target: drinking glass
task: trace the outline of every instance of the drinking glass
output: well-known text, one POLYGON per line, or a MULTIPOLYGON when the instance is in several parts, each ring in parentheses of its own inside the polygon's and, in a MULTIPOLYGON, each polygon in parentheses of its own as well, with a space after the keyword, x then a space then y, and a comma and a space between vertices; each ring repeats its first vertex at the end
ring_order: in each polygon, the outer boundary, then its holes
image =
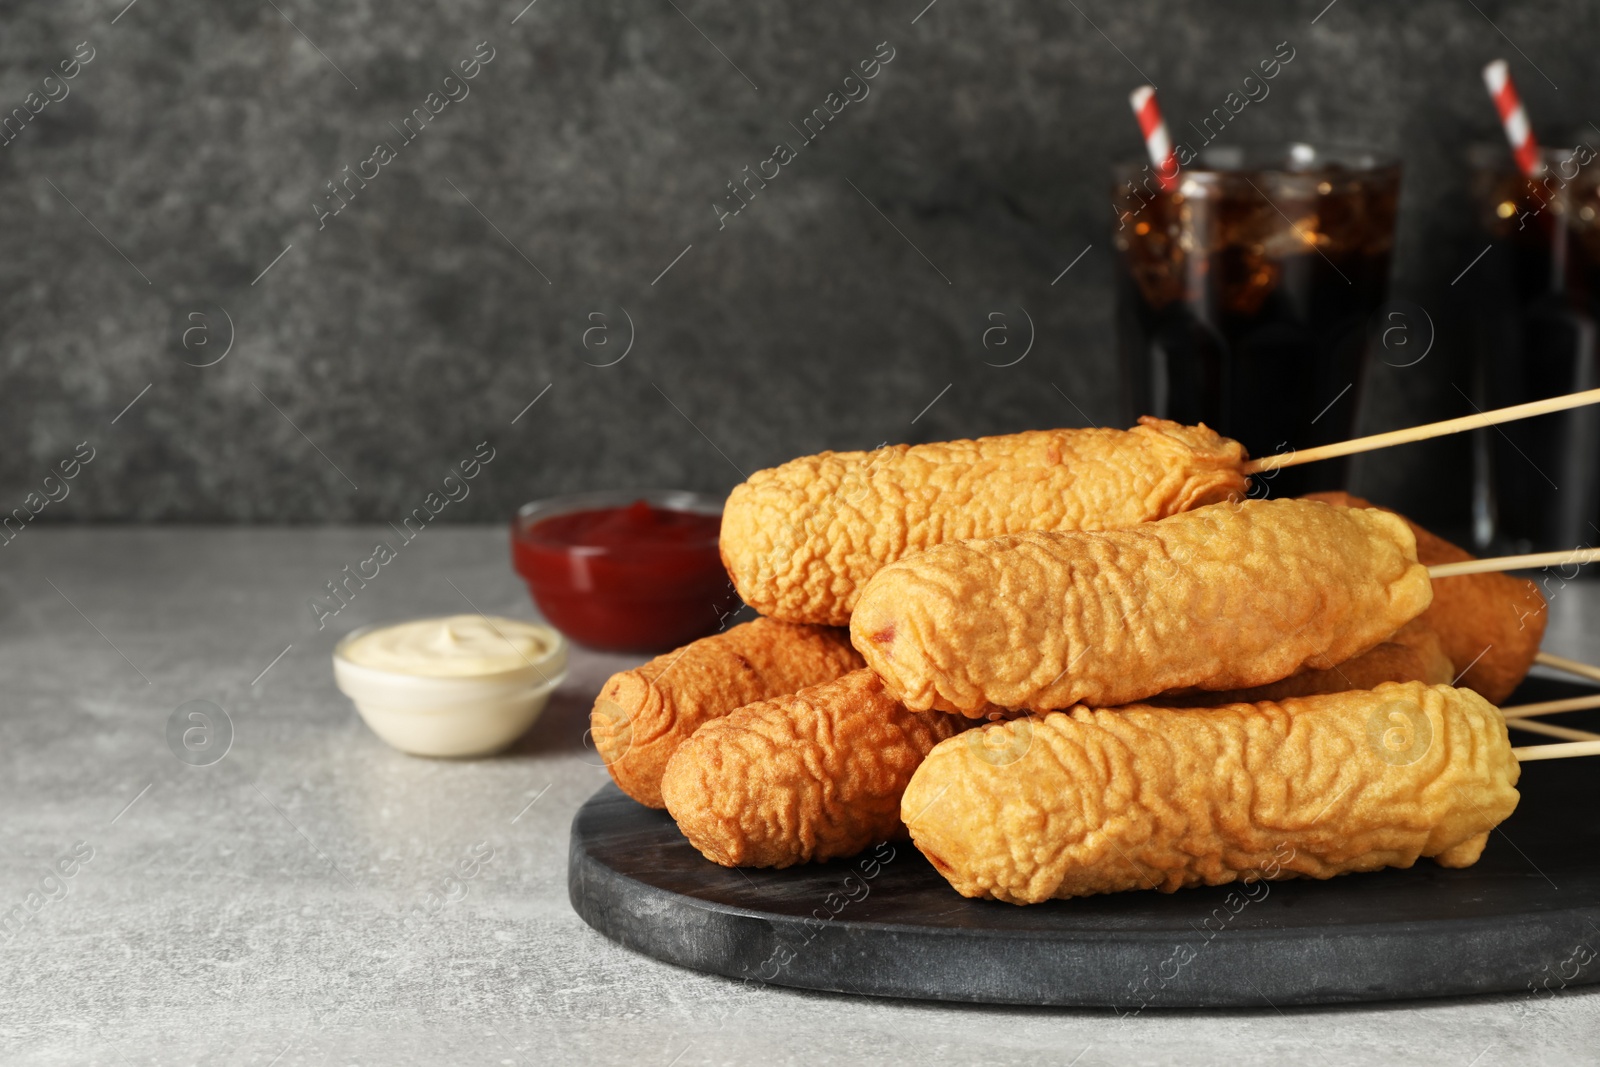
MULTIPOLYGON (((1117 289, 1118 338, 1128 416, 1147 414, 1209 426, 1244 443, 1253 457, 1343 440, 1353 434, 1374 317, 1386 293, 1400 180, 1399 163, 1371 151, 1291 144, 1264 148, 1211 148, 1179 173, 1174 189, 1163 189, 1148 166, 1131 163, 1114 168, 1115 244, 1120 254, 1117 289)), ((1344 487, 1346 462, 1337 459, 1263 475, 1260 482, 1272 496, 1344 487)))

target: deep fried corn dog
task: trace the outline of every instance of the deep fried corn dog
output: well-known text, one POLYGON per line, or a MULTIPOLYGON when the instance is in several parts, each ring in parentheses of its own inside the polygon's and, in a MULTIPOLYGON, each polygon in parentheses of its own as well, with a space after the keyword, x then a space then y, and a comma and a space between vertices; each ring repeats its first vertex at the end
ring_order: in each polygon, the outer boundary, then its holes
POLYGON ((905 832, 900 819, 900 794, 929 750, 967 725, 960 717, 912 713, 886 694, 878 677, 863 669, 795 694, 746 706, 701 728, 673 755, 660 785, 668 810, 690 842, 709 859, 725 866, 779 867, 849 855, 905 832))
POLYGON ((1499 711, 1470 690, 1389 683, 1377 689, 1207 709, 1164 709, 1138 705, 1098 712, 1084 708, 992 725, 940 744, 917 770, 901 806, 915 844, 961 894, 1020 903, 1142 888, 1164 890, 1251 880, 1276 861, 1286 877, 1326 878, 1349 872, 1409 866, 1421 855, 1453 868, 1476 863, 1490 830, 1514 811, 1519 770, 1499 711))
MULTIPOLYGON (((1434 582, 1434 601, 1422 617, 1440 636, 1446 653, 1461 674, 1458 684, 1477 691, 1492 703, 1502 703, 1525 677, 1538 652, 1548 618, 1547 606, 1535 583, 1501 572, 1445 577, 1434 582)), ((1474 558, 1471 554, 1405 518, 1416 538, 1418 560, 1425 565, 1456 562, 1474 558)), ((1312 493, 1308 498, 1356 508, 1374 507, 1367 501, 1343 492, 1312 493)))
POLYGON ((745 601, 762 614, 789 621, 846 625, 862 585, 881 566, 946 541, 1039 530, 1099 530, 1131 525, 1243 495, 1248 483, 1240 468, 1246 457, 1243 446, 1208 429, 1145 417, 1132 430, 1088 429, 1036 431, 972 440, 886 447, 872 452, 826 452, 757 472, 729 495, 721 522, 721 558, 745 601))
POLYGON ((1424 610, 1431 599, 1428 572, 1415 562, 1413 537, 1401 519, 1383 511, 1347 509, 1298 499, 1221 504, 1123 530, 1089 533, 1032 533, 942 545, 879 570, 864 589, 851 622, 851 640, 893 694, 914 710, 954 710, 976 717, 1000 708, 1046 710, 1082 703, 1107 708, 1188 686, 1209 691, 1247 688, 1276 681, 1302 669, 1332 668, 1382 641, 1424 610))
POLYGON ((1383 642, 1343 663, 1322 670, 1303 670, 1277 682, 1244 690, 1165 694, 1150 701, 1164 706, 1218 706, 1223 704, 1281 700, 1292 697, 1375 688, 1382 683, 1417 681, 1427 684, 1452 684, 1457 672, 1439 637, 1427 623, 1425 612, 1383 642))
POLYGON ((664 808, 659 782, 673 752, 701 726, 749 703, 791 693, 839 677, 862 666, 844 631, 757 619, 694 642, 633 669, 613 675, 602 688, 591 711, 591 736, 614 781, 625 793, 649 807, 664 808))

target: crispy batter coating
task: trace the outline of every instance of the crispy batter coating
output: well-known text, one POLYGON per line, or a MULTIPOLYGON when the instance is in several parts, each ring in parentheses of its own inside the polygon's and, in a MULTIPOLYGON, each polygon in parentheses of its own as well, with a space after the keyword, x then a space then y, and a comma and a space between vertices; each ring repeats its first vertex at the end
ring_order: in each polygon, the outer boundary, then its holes
POLYGON ((1426 608, 1431 596, 1427 571, 1415 562, 1413 537, 1401 519, 1384 511, 1347 509, 1297 499, 1220 504, 1123 530, 1089 533, 1031 533, 941 545, 881 569, 865 587, 851 622, 851 640, 894 695, 912 709, 956 710, 977 718, 998 707, 1046 710, 1074 705, 1115 706, 1187 686, 1210 691, 1247 688, 1283 679, 1304 667, 1323 669, 1339 664, 1383 641, 1426 608))
POLYGON ((1426 855, 1449 867, 1476 863, 1490 830, 1515 810, 1519 770, 1500 713, 1475 692, 1413 682, 1283 701, 1188 710, 1135 706, 1099 711, 1084 708, 993 725, 940 744, 917 770, 901 804, 915 844, 962 895, 1020 903, 1143 888, 1162 889, 1287 877, 1327 878, 1349 872, 1408 866, 1426 855))
POLYGON ((591 736, 614 781, 625 793, 649 807, 663 808, 660 779, 674 751, 703 725, 745 705, 829 681, 863 666, 843 630, 756 619, 659 656, 638 668, 614 674, 601 689, 591 713, 591 736))
MULTIPOLYGON (((1501 704, 1523 680, 1537 655, 1548 618, 1548 607, 1534 582, 1501 572, 1440 578, 1434 582, 1434 601, 1422 618, 1440 635, 1446 653, 1462 675, 1457 683, 1477 691, 1492 703, 1501 704)), ((1475 558, 1468 552, 1406 519, 1416 538, 1418 560, 1425 565, 1456 562, 1475 558)), ((1310 494, 1310 498, 1350 507, 1374 507, 1367 500, 1340 492, 1310 494)))
POLYGON ((746 706, 705 726, 676 751, 660 784, 668 810, 691 843, 709 859, 725 866, 779 867, 849 855, 904 832, 900 817, 900 794, 929 750, 967 725, 959 717, 912 713, 886 694, 878 677, 863 669, 792 695, 746 706))
POLYGON ((745 601, 766 616, 799 622, 846 625, 862 585, 883 565, 951 540, 990 537, 1032 530, 1099 530, 1131 525, 1244 495, 1248 482, 1239 470, 1246 456, 1243 446, 1208 429, 1145 417, 1132 430, 1078 429, 1027 432, 981 439, 885 447, 872 452, 826 452, 757 472, 729 495, 721 522, 721 558, 745 601))
POLYGON ((1168 693, 1151 700, 1164 706, 1214 706, 1230 703, 1249 703, 1336 692, 1372 689, 1385 682, 1419 681, 1425 684, 1451 684, 1457 673, 1438 636, 1427 623, 1425 612, 1383 642, 1343 663, 1322 670, 1303 670, 1280 681, 1249 689, 1210 693, 1202 692, 1168 693))

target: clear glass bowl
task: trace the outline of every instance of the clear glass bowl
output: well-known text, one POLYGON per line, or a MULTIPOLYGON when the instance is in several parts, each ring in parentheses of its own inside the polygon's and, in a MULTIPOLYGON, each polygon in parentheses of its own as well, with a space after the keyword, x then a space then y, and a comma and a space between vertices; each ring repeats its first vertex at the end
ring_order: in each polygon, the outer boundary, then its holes
POLYGON ((721 561, 718 545, 722 500, 705 494, 668 490, 582 492, 523 505, 511 525, 512 566, 526 583, 536 605, 548 621, 575 642, 604 651, 663 652, 715 631, 741 605, 721 561), (608 536, 592 537, 598 525, 608 536))

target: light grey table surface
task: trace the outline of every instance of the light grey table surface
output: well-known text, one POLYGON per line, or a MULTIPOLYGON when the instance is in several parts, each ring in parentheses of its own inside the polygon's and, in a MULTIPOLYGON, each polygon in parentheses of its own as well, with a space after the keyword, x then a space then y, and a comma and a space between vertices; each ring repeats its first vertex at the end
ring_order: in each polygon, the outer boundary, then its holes
MULTIPOLYGON (((986 1008, 752 988, 659 963, 624 950, 583 925, 567 903, 565 872, 570 819, 607 776, 583 738, 588 705, 605 676, 635 660, 580 652, 547 714, 509 755, 477 761, 429 761, 396 753, 367 730, 332 682, 329 651, 340 634, 365 622, 474 610, 534 618, 498 527, 428 528, 320 632, 306 601, 343 567, 367 556, 383 529, 33 528, 0 550, 0 911, 22 906, 28 917, 0 941, 0 1063, 56 1064, 375 1065, 588 1063, 680 1067, 714 1064, 1199 1064, 1258 1065, 1435 1064, 1451 1067, 1600 1062, 1600 992, 1572 989, 1538 1005, 1516 995, 1324 1009, 1209 1012, 1148 1010, 1126 1021, 1107 1011, 986 1008), (180 764, 165 740, 169 716, 187 700, 210 700, 225 709, 235 734, 225 758, 205 768, 180 764), (93 857, 51 880, 51 864, 76 849, 93 857), (470 857, 486 857, 470 880, 450 882, 470 857)), ((1600 663, 1600 586, 1553 583, 1551 651, 1600 663)))

